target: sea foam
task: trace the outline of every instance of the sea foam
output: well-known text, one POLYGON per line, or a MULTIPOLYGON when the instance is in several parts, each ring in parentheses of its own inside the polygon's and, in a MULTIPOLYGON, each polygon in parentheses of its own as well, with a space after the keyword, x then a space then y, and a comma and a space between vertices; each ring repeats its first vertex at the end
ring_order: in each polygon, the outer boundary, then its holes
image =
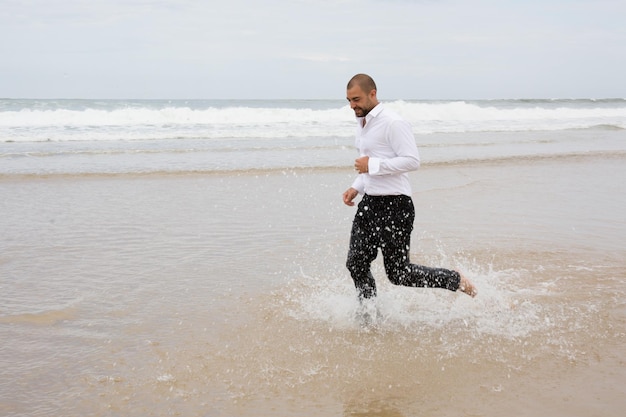
MULTIPOLYGON (((144 140, 182 138, 224 139, 233 138, 265 139, 292 137, 348 137, 353 134, 354 118, 352 110, 342 101, 331 101, 313 105, 308 101, 270 101, 260 104, 248 101, 209 102, 169 101, 80 101, 80 107, 72 100, 50 103, 40 100, 20 100, 19 105, 9 100, 0 100, 0 141, 5 141, 144 140)), ((514 100, 492 101, 412 101, 395 100, 386 102, 387 107, 399 113, 411 123, 415 134, 474 132, 527 131, 581 129, 605 126, 626 130, 626 100, 598 101, 588 100, 558 101, 528 101, 514 100)))

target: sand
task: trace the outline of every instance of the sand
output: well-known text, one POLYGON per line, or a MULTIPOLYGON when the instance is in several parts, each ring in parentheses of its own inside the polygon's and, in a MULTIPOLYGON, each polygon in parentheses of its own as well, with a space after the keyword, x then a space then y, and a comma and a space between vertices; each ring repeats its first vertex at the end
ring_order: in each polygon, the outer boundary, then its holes
POLYGON ((365 328, 354 318, 357 307, 354 289, 344 265, 353 209, 341 204, 341 193, 350 185, 353 173, 348 169, 309 169, 200 174, 4 176, 0 178, 0 289, 0 414, 7 416, 107 415, 264 416, 459 416, 621 416, 626 406, 625 230, 624 156, 571 156, 424 166, 413 178, 416 217, 411 254, 414 262, 461 269, 479 286, 476 299, 446 291, 395 287, 386 280, 380 258, 373 265, 380 292, 376 305, 382 316, 365 328))

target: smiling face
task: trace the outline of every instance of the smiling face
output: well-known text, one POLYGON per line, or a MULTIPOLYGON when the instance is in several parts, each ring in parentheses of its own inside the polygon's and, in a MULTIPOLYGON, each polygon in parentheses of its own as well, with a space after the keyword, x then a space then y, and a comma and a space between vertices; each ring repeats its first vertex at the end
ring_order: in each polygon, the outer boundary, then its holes
POLYGON ((365 92, 358 83, 356 83, 349 88, 348 87, 346 97, 355 113, 356 117, 365 117, 378 103, 376 95, 376 90, 372 89, 369 93, 365 92))

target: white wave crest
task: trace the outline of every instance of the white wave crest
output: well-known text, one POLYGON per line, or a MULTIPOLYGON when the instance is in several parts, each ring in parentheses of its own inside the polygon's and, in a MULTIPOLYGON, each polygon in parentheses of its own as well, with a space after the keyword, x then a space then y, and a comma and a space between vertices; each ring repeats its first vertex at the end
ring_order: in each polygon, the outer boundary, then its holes
MULTIPOLYGON (((117 103, 103 106, 100 102, 82 103, 80 107, 67 105, 42 106, 40 101, 33 101, 21 106, 0 105, 0 141, 136 140, 183 138, 253 138, 350 137, 354 131, 354 117, 351 109, 340 101, 318 108, 313 108, 305 101, 276 102, 263 106, 254 106, 244 101, 234 105, 195 106, 184 103, 117 103)), ((435 101, 392 101, 385 104, 411 122, 415 134, 471 132, 563 130, 592 128, 598 126, 626 129, 626 103, 619 101, 605 103, 585 102, 543 102, 499 101, 495 102, 435 101)))

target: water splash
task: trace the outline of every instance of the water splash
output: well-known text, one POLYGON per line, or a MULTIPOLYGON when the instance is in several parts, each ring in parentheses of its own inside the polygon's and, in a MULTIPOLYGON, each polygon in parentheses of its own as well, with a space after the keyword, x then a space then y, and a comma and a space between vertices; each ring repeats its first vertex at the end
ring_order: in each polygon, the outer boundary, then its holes
MULTIPOLYGON (((418 334, 426 329, 443 330, 449 328, 468 329, 477 336, 497 336, 511 339, 525 336, 546 326, 545 313, 533 296, 543 292, 542 288, 529 289, 517 288, 514 283, 519 281, 527 271, 513 270, 479 270, 474 267, 464 269, 473 277, 480 290, 478 298, 472 299, 459 292, 455 293, 438 289, 409 288, 393 286, 384 279, 384 273, 378 272, 379 296, 373 301, 376 314, 376 325, 381 331, 394 332, 413 332, 418 334)), ((355 319, 362 307, 358 301, 350 279, 344 272, 331 276, 309 276, 302 270, 302 276, 292 279, 285 293, 280 295, 293 303, 287 313, 296 320, 309 321, 340 329, 352 329, 359 322, 355 319)))

